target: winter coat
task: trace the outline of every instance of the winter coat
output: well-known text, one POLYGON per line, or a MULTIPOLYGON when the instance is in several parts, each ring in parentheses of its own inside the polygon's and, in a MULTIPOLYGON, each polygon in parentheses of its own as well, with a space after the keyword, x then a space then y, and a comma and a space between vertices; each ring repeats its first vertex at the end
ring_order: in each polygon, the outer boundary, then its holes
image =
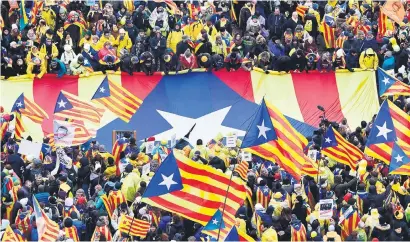
POLYGON ((17 154, 12 154, 7 157, 7 161, 6 164, 10 164, 13 170, 19 178, 24 178, 21 176, 23 176, 25 169, 25 165, 23 159, 17 154))
POLYGON ((388 224, 384 224, 386 225, 376 225, 373 229, 371 236, 371 238, 376 238, 380 241, 387 241, 388 238, 391 232, 391 226, 388 224))
POLYGON ((162 36, 158 37, 154 36, 155 37, 151 37, 149 42, 150 44, 151 50, 155 57, 157 57, 161 56, 164 52, 166 48, 166 39, 162 36), (159 47, 158 45, 159 43, 159 47))
POLYGON ((344 41, 343 45, 343 49, 345 53, 349 53, 351 49, 355 49, 354 48, 356 41, 355 39, 350 39, 352 40, 348 40, 344 41))
POLYGON ((296 27, 298 24, 302 24, 300 20, 299 20, 296 22, 291 18, 287 20, 283 26, 283 30, 287 30, 285 29, 289 28, 293 31, 291 32, 294 32, 296 27))
POLYGON ((306 62, 306 60, 305 56, 303 56, 297 57, 297 53, 296 52, 292 54, 291 58, 292 70, 297 70, 301 71, 305 70, 307 60, 306 62))
POLYGON ((135 25, 129 26, 127 25, 123 27, 124 29, 128 34, 128 35, 134 45, 134 43, 138 35, 138 30, 136 26, 135 25))
POLYGON ((240 29, 245 30, 247 25, 247 21, 251 16, 252 14, 250 8, 246 6, 245 6, 241 8, 239 16, 239 28, 242 28, 240 29))
POLYGON ((77 58, 72 61, 71 61, 70 65, 70 69, 73 74, 74 75, 78 75, 87 73, 92 71, 91 68, 87 68, 86 65, 87 59, 86 61, 85 59, 83 64, 79 64, 78 61, 78 56, 81 56, 79 55, 78 54, 77 58))
POLYGON ((178 43, 182 40, 182 36, 183 34, 181 30, 177 31, 175 30, 171 30, 169 34, 167 40, 166 47, 172 49, 172 50, 175 54, 177 51, 177 47, 178 43))
POLYGON ((99 59, 97 51, 96 51, 91 47, 90 46, 90 50, 91 51, 87 52, 83 50, 81 53, 81 54, 84 58, 85 59, 89 62, 94 71, 96 71, 98 69, 99 65, 99 59))
POLYGON ((117 55, 120 56, 120 52, 122 49, 126 49, 126 50, 130 51, 130 50, 132 46, 132 42, 130 38, 129 38, 127 34, 124 34, 126 35, 121 38, 121 36, 118 36, 115 42, 115 45, 117 45, 117 55))
POLYGON ((363 51, 360 55, 360 56, 359 60, 360 68, 365 69, 372 69, 376 70, 379 64, 379 61, 377 55, 370 56, 366 55, 365 51, 363 51))
POLYGON ((283 30, 283 26, 285 22, 285 18, 282 14, 276 15, 273 13, 271 14, 270 14, 266 23, 266 27, 269 31, 270 32, 270 36, 275 36, 279 38, 282 36, 283 30))
POLYGON ((391 70, 395 68, 395 58, 394 56, 390 56, 390 57, 385 58, 382 65, 382 69, 387 70, 391 70))
POLYGON ((29 63, 27 67, 27 74, 33 74, 37 75, 38 78, 40 78, 47 72, 47 68, 45 62, 46 61, 41 61, 41 63, 40 65, 36 65, 33 63, 29 63))
POLYGON ((56 14, 51 8, 47 11, 41 11, 41 17, 45 20, 46 24, 51 28, 49 29, 53 29, 55 28, 55 24, 56 14))
POLYGON ((263 232, 261 237, 261 241, 264 242, 277 242, 278 240, 277 232, 272 228, 269 228, 263 232))
POLYGON ((358 55, 354 56, 350 53, 346 55, 346 68, 350 70, 354 68, 358 68, 359 66, 359 57, 358 55))
POLYGON ((106 35, 102 35, 99 40, 98 43, 98 49, 100 49, 104 48, 104 44, 107 42, 109 42, 113 45, 115 45, 116 41, 113 35, 110 35, 107 39, 107 37, 104 36, 106 35))
POLYGON ((375 39, 371 39, 369 40, 365 39, 363 42, 363 45, 360 51, 363 51, 369 48, 374 49, 372 50, 376 50, 378 49, 378 45, 376 40, 375 39))
POLYGON ((80 159, 81 166, 78 170, 78 177, 79 183, 89 183, 90 181, 90 174, 91 172, 88 159, 84 157, 80 159))
POLYGON ((404 239, 402 234, 398 234, 394 231, 392 231, 389 236, 389 241, 403 241, 403 239, 404 239))
POLYGON ((183 41, 180 41, 177 45, 176 50, 177 48, 176 55, 179 56, 182 54, 184 54, 187 49, 190 49, 191 52, 195 51, 194 50, 191 45, 187 42, 183 41))
POLYGON ((66 68, 66 67, 63 62, 62 62, 58 59, 57 58, 53 59, 57 62, 57 67, 56 69, 52 69, 51 67, 50 73, 54 73, 57 74, 57 77, 60 78, 65 75, 67 71, 66 68))

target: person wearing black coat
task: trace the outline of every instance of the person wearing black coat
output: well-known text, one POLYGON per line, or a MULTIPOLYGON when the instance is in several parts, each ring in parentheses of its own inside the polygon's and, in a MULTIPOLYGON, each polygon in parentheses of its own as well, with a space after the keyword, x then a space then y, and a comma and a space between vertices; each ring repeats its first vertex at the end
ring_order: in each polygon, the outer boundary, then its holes
POLYGON ((10 164, 13 170, 17 176, 21 179, 23 179, 23 175, 25 171, 25 164, 23 160, 20 156, 20 155, 14 153, 14 152, 11 148, 10 150, 9 148, 8 153, 9 154, 7 158, 6 164, 10 164))
POLYGON ((389 193, 390 193, 390 190, 391 186, 387 186, 386 190, 384 193, 378 194, 377 195, 376 186, 372 185, 369 188, 369 193, 368 197, 370 205, 373 208, 379 208, 383 206, 384 201, 389 193))
POLYGON ((308 214, 307 213, 307 209, 305 205, 303 203, 303 199, 300 195, 296 197, 297 200, 292 211, 292 214, 295 214, 299 220, 303 223, 306 228, 307 228, 307 223, 306 218, 308 214))
POLYGON ((131 57, 128 51, 124 49, 123 48, 123 53, 120 58, 120 65, 121 71, 125 72, 132 76, 133 74, 133 66, 131 62, 131 57))
POLYGON ((91 170, 89 165, 89 161, 86 157, 82 157, 80 160, 81 167, 78 170, 78 186, 82 188, 84 191, 88 200, 89 197, 88 190, 89 187, 91 170))
POLYGON ((195 52, 195 53, 198 57, 200 54, 206 54, 204 53, 211 54, 212 52, 212 45, 210 41, 209 42, 209 37, 205 30, 201 30, 202 38, 198 40, 202 41, 198 43, 198 46, 195 52))
POLYGON ((177 44, 176 55, 179 56, 182 54, 184 54, 187 49, 190 49, 191 52, 194 52, 194 48, 190 45, 190 41, 188 36, 187 35, 183 35, 182 38, 182 40, 177 44))
POLYGON ((292 54, 291 58, 292 70, 301 72, 305 70, 307 62, 305 56, 303 52, 303 50, 299 49, 294 53, 292 54))
POLYGON ((393 230, 391 232, 389 236, 389 241, 402 241, 404 240, 403 233, 403 229, 398 222, 393 225, 393 230))
POLYGON ((276 6, 274 12, 270 14, 266 23, 266 26, 269 31, 270 35, 269 38, 271 38, 274 36, 275 36, 280 39, 281 37, 282 39, 283 31, 283 26, 285 22, 286 21, 284 16, 280 13, 280 8, 276 6))
POLYGON ((348 38, 345 42, 344 40, 343 47, 343 49, 345 53, 349 53, 351 49, 353 49, 356 44, 356 39, 355 41, 354 36, 352 33, 348 33, 350 34, 347 34, 348 38))
POLYGON ((409 52, 406 50, 404 50, 402 49, 399 54, 398 53, 396 57, 395 55, 395 73, 397 73, 399 68, 404 65, 406 67, 407 67, 407 63, 409 58, 409 52))
POLYGON ((391 226, 388 224, 387 224, 386 220, 383 216, 379 218, 379 224, 374 227, 371 236, 371 238, 376 238, 380 241, 387 241, 391 232, 391 226))
POLYGON ((354 68, 358 68, 359 66, 359 57, 357 51, 355 49, 351 49, 347 55, 346 58, 346 68, 351 72, 355 71, 352 69, 354 68))
POLYGON ((216 169, 221 169, 225 174, 226 168, 224 161, 220 158, 216 156, 210 155, 209 159, 210 157, 209 165, 215 168, 216 169))
POLYGON ((293 12, 292 14, 292 18, 290 18, 284 23, 283 28, 285 30, 289 28, 294 32, 297 25, 301 24, 303 23, 299 20, 297 12, 293 12))
POLYGON ((351 186, 356 185, 357 181, 357 178, 355 178, 351 180, 347 183, 343 183, 343 181, 342 176, 338 175, 337 174, 334 178, 334 182, 335 184, 332 189, 335 193, 335 195, 338 199, 337 202, 338 204, 342 203, 343 198, 345 194, 346 190, 348 190, 351 186))

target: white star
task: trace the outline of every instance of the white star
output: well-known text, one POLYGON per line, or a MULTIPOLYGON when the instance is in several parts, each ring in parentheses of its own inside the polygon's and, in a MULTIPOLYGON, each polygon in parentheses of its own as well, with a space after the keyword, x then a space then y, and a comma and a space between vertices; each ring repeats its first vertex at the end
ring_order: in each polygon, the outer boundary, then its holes
POLYGON ((379 130, 379 134, 378 132, 377 137, 382 136, 387 140, 387 134, 391 132, 392 132, 392 130, 387 128, 386 126, 386 122, 384 122, 383 126, 380 126, 376 125, 376 126, 379 130))
POLYGON ((16 107, 21 107, 23 104, 20 102, 19 101, 16 105, 18 106, 16 107))
POLYGON ((267 139, 266 132, 270 130, 271 130, 271 128, 267 128, 264 124, 264 120, 263 120, 261 125, 257 125, 257 127, 259 130, 258 138, 262 136, 264 136, 265 139, 267 139))
POLYGON ((99 92, 104 93, 105 91, 104 87, 101 87, 99 90, 99 92))
POLYGON ((266 193, 269 191, 268 188, 264 188, 263 192, 266 193))
POLYGON ((399 154, 395 157, 397 163, 398 162, 403 162, 403 158, 405 157, 399 155, 399 154))
POLYGON ((328 137, 326 138, 325 139, 325 143, 331 143, 332 140, 328 137))
POLYGON ((268 170, 272 170, 273 168, 272 164, 271 166, 270 164, 267 168, 268 170))
POLYGON ((158 134, 154 135, 156 140, 170 139, 174 134, 177 137, 183 137, 195 123, 196 125, 189 137, 189 142, 194 145, 198 139, 202 139, 204 143, 206 143, 215 137, 219 133, 225 135, 229 133, 235 133, 236 131, 237 136, 245 136, 245 131, 240 130, 221 125, 232 106, 227 107, 205 115, 196 119, 183 116, 176 114, 158 110, 156 111, 173 127, 168 130, 158 134))
POLYGON ((389 84, 390 82, 388 77, 384 78, 382 81, 384 84, 385 85, 389 84))
POLYGON ((169 191, 169 188, 170 190, 171 185, 178 184, 177 182, 173 181, 173 177, 174 173, 173 173, 169 176, 168 177, 162 174, 161 175, 163 179, 164 180, 160 183, 158 184, 161 185, 165 185, 169 191))
POLYGON ((65 102, 61 99, 59 103, 58 101, 59 108, 60 108, 64 107, 65 109, 65 104, 66 106, 67 102, 65 102))
POLYGON ((212 222, 213 224, 217 225, 219 221, 217 219, 213 219, 212 222))

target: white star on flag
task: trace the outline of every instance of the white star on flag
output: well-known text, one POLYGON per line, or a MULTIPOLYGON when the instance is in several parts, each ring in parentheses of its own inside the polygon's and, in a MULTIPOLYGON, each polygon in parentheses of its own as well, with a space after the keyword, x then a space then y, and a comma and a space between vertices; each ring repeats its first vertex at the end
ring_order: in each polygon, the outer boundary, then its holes
POLYGON ((58 101, 59 108, 60 108, 64 107, 64 109, 67 102, 65 102, 61 99, 59 103, 58 101))
POLYGON ((170 185, 179 184, 177 183, 174 181, 173 182, 173 177, 174 173, 173 173, 169 176, 168 177, 163 174, 161 174, 161 175, 163 179, 164 180, 160 183, 158 184, 161 185, 165 185, 169 191, 170 188, 172 186, 170 185))
POLYGON ((384 84, 385 85, 389 84, 390 82, 388 77, 384 78, 382 81, 384 84))
POLYGON ((217 219, 213 219, 212 222, 213 224, 217 225, 218 224, 218 220, 217 219))
POLYGON ((325 139, 326 144, 327 143, 331 143, 332 140, 328 137, 326 138, 325 139))
POLYGON ((376 125, 377 129, 379 129, 379 134, 378 132, 377 137, 382 136, 387 140, 387 137, 388 133, 392 132, 392 130, 387 128, 386 125, 387 125, 385 121, 383 125, 384 126, 380 126, 376 125))
POLYGON ((269 189, 268 191, 268 188, 265 188, 264 191, 264 193, 268 193, 269 189))
POLYGON ((99 92, 104 93, 105 91, 104 87, 101 87, 99 90, 99 92))
POLYGON ((395 157, 397 163, 398 162, 403 162, 403 158, 405 157, 399 155, 399 154, 395 157))
POLYGON ((268 128, 264 125, 264 120, 263 120, 261 125, 257 125, 257 127, 259 130, 258 138, 262 136, 264 136, 265 139, 267 139, 267 137, 266 132, 272 129, 268 128))
POLYGON ((21 107, 23 104, 20 102, 19 101, 16 105, 18 106, 16 107, 21 107))

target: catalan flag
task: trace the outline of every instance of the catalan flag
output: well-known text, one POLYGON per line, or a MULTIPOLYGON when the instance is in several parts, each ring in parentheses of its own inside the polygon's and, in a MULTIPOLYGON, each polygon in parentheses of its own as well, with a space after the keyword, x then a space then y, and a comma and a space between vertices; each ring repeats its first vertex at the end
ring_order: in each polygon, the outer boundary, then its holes
POLYGON ((144 239, 150 228, 150 223, 147 221, 131 217, 131 216, 126 215, 122 215, 119 222, 119 228, 120 232, 130 234, 128 235, 140 237, 142 239, 144 239))
POLYGON ((1 141, 4 137, 4 136, 8 130, 9 126, 9 122, 3 122, 1 124, 0 131, 0 135, 1 141))
POLYGON ((104 226, 96 226, 94 232, 90 241, 92 242, 99 241, 112 241, 112 236, 110 231, 108 227, 106 225, 104 226))
MULTIPOLYGON (((394 146, 396 143, 408 157, 410 154, 410 117, 403 111, 395 105, 390 100, 385 100, 382 104, 374 122, 367 141, 365 150, 365 154, 389 164, 392 158, 392 154, 394 146)), ((404 165, 392 172, 393 174, 410 175, 410 165, 404 165)))
POLYGON ((110 208, 109 212, 111 216, 114 212, 116 208, 117 209, 120 204, 125 203, 127 202, 124 195, 120 190, 116 191, 110 191, 110 192, 108 196, 108 201, 110 208))
POLYGON ((294 220, 296 221, 291 221, 290 225, 291 227, 291 242, 299 242, 307 241, 306 230, 305 226, 302 224, 300 220, 294 220))
POLYGON ((358 31, 363 31, 365 35, 371 30, 371 26, 367 25, 358 25, 356 29, 358 31))
POLYGON ((385 72, 382 68, 378 68, 377 72, 379 83, 379 95, 382 96, 392 96, 399 95, 410 96, 410 86, 406 84, 385 72))
POLYGON ((348 213, 346 217, 345 214, 342 213, 347 211, 348 210, 344 211, 343 207, 342 210, 340 212, 340 216, 344 215, 345 216, 345 218, 340 225, 341 229, 342 227, 342 231, 341 235, 342 241, 345 241, 348 236, 355 230, 356 230, 360 221, 360 217, 358 211, 354 209, 353 210, 352 212, 348 213))
POLYGON ((395 143, 393 146, 390 164, 389 167, 389 172, 392 172, 396 170, 401 167, 410 163, 410 159, 409 155, 406 154, 400 146, 395 143))
POLYGON ((236 241, 244 242, 255 241, 255 240, 244 232, 245 231, 240 230, 235 226, 233 226, 229 233, 226 237, 225 241, 236 241))
POLYGON ((346 21, 346 22, 348 25, 354 27, 352 28, 356 28, 356 27, 359 22, 358 17, 356 16, 350 16, 346 21))
POLYGON ((142 101, 123 87, 119 85, 113 81, 109 80, 107 75, 97 89, 92 99, 96 102, 100 103, 120 118, 126 122, 129 122, 132 117, 138 109, 142 103, 142 101))
POLYGON ((88 102, 82 101, 76 96, 72 94, 65 91, 61 91, 58 97, 56 105, 55 104, 54 114, 56 118, 61 118, 62 120, 71 119, 79 121, 89 122, 97 126, 99 126, 102 116, 105 110, 100 108, 98 108, 88 102))
POLYGON ((302 5, 298 5, 296 8, 296 13, 297 11, 298 15, 302 17, 302 19, 303 19, 306 13, 309 9, 309 7, 307 6, 302 5))
POLYGON ((188 6, 189 16, 192 19, 197 19, 197 16, 200 11, 200 6, 193 3, 188 3, 187 8, 188 6))
POLYGON ((38 105, 33 101, 32 101, 25 97, 24 93, 22 93, 16 100, 12 108, 11 112, 18 112, 32 120, 34 122, 40 124, 41 124, 44 118, 48 119, 49 117, 47 113, 38 105))
POLYGON ((269 187, 265 185, 263 186, 258 186, 256 190, 256 203, 258 203, 262 205, 266 210, 267 208, 272 196, 272 192, 269 188, 269 187))
POLYGON ((247 175, 249 168, 249 163, 247 161, 243 161, 235 168, 234 172, 237 172, 242 179, 246 181, 247 179, 247 175))
POLYGON ((70 226, 72 227, 66 227, 64 228, 65 236, 65 237, 70 238, 75 242, 81 241, 79 239, 78 232, 75 226, 70 226))
POLYGON ((38 233, 38 241, 41 242, 54 241, 58 239, 60 229, 59 228, 58 224, 48 218, 48 216, 42 211, 38 202, 34 195, 33 195, 32 199, 33 203, 34 213, 36 220, 37 229, 38 233))
POLYGON ((387 30, 387 15, 380 10, 378 21, 378 35, 383 38, 387 30))
POLYGON ((336 44, 335 44, 336 46, 334 47, 339 48, 343 48, 344 41, 345 42, 348 38, 348 37, 343 35, 342 37, 342 35, 340 36, 336 39, 336 44))
POLYGON ((19 240, 14 232, 10 226, 11 225, 8 225, 4 233, 3 232, 2 242, 15 242, 19 241, 19 240))
POLYGON ((246 186, 246 197, 251 208, 253 209, 254 207, 252 198, 253 194, 253 193, 252 189, 248 186, 246 186))
MULTIPOLYGON (((142 202, 144 202, 151 205, 179 215, 202 225, 206 225, 214 215, 217 210, 223 208, 226 196, 225 208, 223 214, 223 221, 226 227, 220 231, 220 239, 223 240, 235 223, 235 215, 237 210, 243 203, 246 197, 245 183, 239 178, 233 177, 231 181, 228 175, 220 172, 213 168, 205 165, 196 163, 185 156, 177 150, 174 150, 163 162, 151 180, 143 196, 142 202)), ((218 236, 218 230, 202 231, 216 239, 218 236)))
POLYGON ((340 163, 347 165, 351 167, 351 169, 356 170, 357 164, 360 160, 364 158, 363 152, 357 147, 350 143, 341 136, 333 127, 329 127, 327 131, 323 137, 322 148, 322 154, 327 156, 332 159, 340 163))
POLYGON ((70 122, 54 120, 54 128, 53 141, 55 146, 62 146, 67 147, 80 145, 85 143, 92 138, 96 136, 96 130, 92 128, 86 128, 83 124, 76 122, 70 122))
POLYGON ((116 141, 113 146, 112 150, 112 154, 114 158, 115 164, 117 169, 116 170, 116 175, 119 176, 120 174, 119 164, 120 158, 120 153, 124 151, 125 151, 129 141, 127 138, 123 137, 121 138, 116 140, 116 141))
POLYGON ((220 227, 221 229, 225 228, 225 224, 222 218, 222 212, 218 209, 212 217, 208 222, 203 228, 204 231, 211 230, 218 230, 220 227))
POLYGON ((304 136, 297 132, 289 122, 279 110, 268 103, 263 98, 261 106, 256 114, 254 119, 246 133, 241 147, 248 151, 265 159, 277 163, 295 179, 299 181, 302 174, 313 176, 317 175, 317 166, 302 152, 308 142, 304 136))
POLYGON ((329 15, 325 15, 324 18, 324 20, 322 24, 323 26, 323 36, 325 41, 326 47, 327 48, 335 48, 335 30, 334 26, 335 26, 335 18, 329 15))
POLYGON ((25 128, 22 119, 22 115, 20 113, 16 112, 15 113, 15 124, 14 137, 21 140, 22 139, 22 135, 25 131, 25 128))
POLYGON ((42 9, 44 1, 36 0, 34 0, 33 3, 33 8, 31 10, 31 14, 30 21, 32 25, 36 25, 37 17, 38 14, 40 9, 42 9))

